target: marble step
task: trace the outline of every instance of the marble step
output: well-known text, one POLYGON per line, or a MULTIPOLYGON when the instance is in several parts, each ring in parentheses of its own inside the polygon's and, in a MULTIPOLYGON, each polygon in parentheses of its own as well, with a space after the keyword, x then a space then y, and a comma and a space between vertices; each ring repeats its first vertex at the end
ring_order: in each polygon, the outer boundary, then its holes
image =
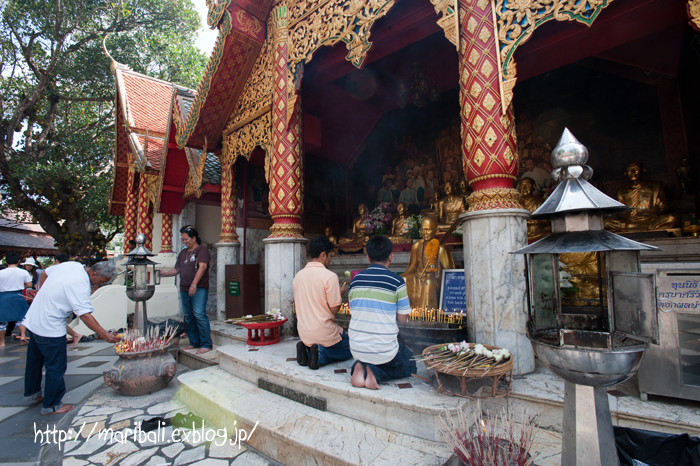
MULTIPOLYGON (((379 427, 432 441, 440 440, 439 432, 440 424, 437 418, 447 411, 454 416, 459 408, 470 414, 471 410, 481 410, 480 401, 463 398, 440 395, 418 378, 412 377, 392 381, 381 385, 380 391, 353 387, 350 382, 351 360, 331 364, 314 371, 298 365, 295 358, 297 340, 289 339, 274 345, 254 348, 241 343, 235 343, 217 348, 220 354, 219 365, 221 369, 256 385, 262 380, 293 390, 300 394, 325 400, 327 411, 379 427), (404 383, 410 384, 410 388, 399 388, 404 383)), ((419 364, 419 375, 427 376, 423 365, 419 364)))
POLYGON ((213 343, 217 346, 222 346, 237 342, 247 342, 247 330, 241 327, 223 322, 211 322, 211 328, 210 332, 213 343))
POLYGON ((217 366, 183 374, 178 377, 180 387, 178 398, 197 414, 221 429, 226 428, 229 436, 234 436, 237 430, 243 429, 251 436, 246 442, 261 453, 285 465, 304 466, 366 465, 377 466, 401 465, 440 466, 446 462, 451 453, 445 444, 426 440, 355 420, 327 411, 321 411, 261 389, 257 385, 232 375, 217 366))
POLYGON ((176 359, 181 364, 193 370, 199 370, 208 367, 217 366, 220 355, 217 350, 217 346, 215 345, 213 350, 207 353, 201 354, 196 354, 196 349, 188 350, 179 349, 176 359))

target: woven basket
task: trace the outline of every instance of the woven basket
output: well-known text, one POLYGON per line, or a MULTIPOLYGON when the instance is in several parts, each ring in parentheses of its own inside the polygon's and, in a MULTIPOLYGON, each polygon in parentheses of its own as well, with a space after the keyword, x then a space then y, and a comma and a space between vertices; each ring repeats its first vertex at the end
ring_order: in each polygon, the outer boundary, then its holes
MULTIPOLYGON (((513 357, 511 353, 511 357, 506 362, 502 362, 495 368, 476 369, 472 368, 467 370, 459 369, 445 368, 446 364, 439 364, 428 366, 433 370, 446 374, 461 377, 475 378, 486 377, 497 377, 509 373, 513 370, 513 357)), ((441 348, 451 343, 430 346, 424 349, 422 353, 424 358, 431 354, 441 352, 441 348)), ((495 350, 499 350, 502 348, 488 345, 482 345, 487 349, 491 351, 495 350)), ((430 361, 425 361, 427 367, 430 361)), ((460 342, 454 342, 453 344, 458 345, 460 342)), ((470 343, 470 349, 474 345, 470 343)))

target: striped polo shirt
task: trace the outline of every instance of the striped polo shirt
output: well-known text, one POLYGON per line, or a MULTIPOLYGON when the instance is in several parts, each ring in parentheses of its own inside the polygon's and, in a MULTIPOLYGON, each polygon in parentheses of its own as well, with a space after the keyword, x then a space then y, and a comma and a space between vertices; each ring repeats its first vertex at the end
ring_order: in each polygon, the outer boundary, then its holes
POLYGON ((349 303, 351 314, 351 319, 348 333, 351 351, 354 358, 363 362, 377 365, 389 362, 395 357, 398 351, 398 330, 396 314, 410 314, 410 306, 405 282, 399 275, 378 264, 371 264, 366 270, 357 274, 353 279, 349 288, 349 303))

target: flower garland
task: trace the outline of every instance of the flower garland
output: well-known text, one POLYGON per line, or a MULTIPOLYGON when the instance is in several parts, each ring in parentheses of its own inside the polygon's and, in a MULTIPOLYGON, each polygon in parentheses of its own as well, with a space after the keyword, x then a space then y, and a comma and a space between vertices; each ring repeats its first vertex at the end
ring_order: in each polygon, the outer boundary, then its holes
POLYGON ((437 260, 439 252, 440 242, 437 238, 435 238, 424 244, 424 256, 426 259, 426 271, 431 272, 437 271, 437 260))

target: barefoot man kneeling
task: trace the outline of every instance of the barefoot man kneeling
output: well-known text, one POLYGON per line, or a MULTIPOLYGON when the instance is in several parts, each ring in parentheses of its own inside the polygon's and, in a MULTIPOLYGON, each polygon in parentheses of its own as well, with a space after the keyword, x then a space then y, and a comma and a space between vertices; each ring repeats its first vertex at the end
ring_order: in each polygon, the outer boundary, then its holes
POLYGON ((351 314, 349 329, 350 348, 353 356, 356 360, 353 365, 351 381, 353 386, 379 390, 379 384, 385 380, 408 377, 416 371, 416 363, 412 360, 413 354, 398 337, 398 322, 406 322, 410 311, 406 285, 403 278, 387 269, 393 259, 392 242, 384 236, 376 236, 369 239, 366 245, 367 256, 371 266, 354 277, 349 289, 349 303, 351 314))

